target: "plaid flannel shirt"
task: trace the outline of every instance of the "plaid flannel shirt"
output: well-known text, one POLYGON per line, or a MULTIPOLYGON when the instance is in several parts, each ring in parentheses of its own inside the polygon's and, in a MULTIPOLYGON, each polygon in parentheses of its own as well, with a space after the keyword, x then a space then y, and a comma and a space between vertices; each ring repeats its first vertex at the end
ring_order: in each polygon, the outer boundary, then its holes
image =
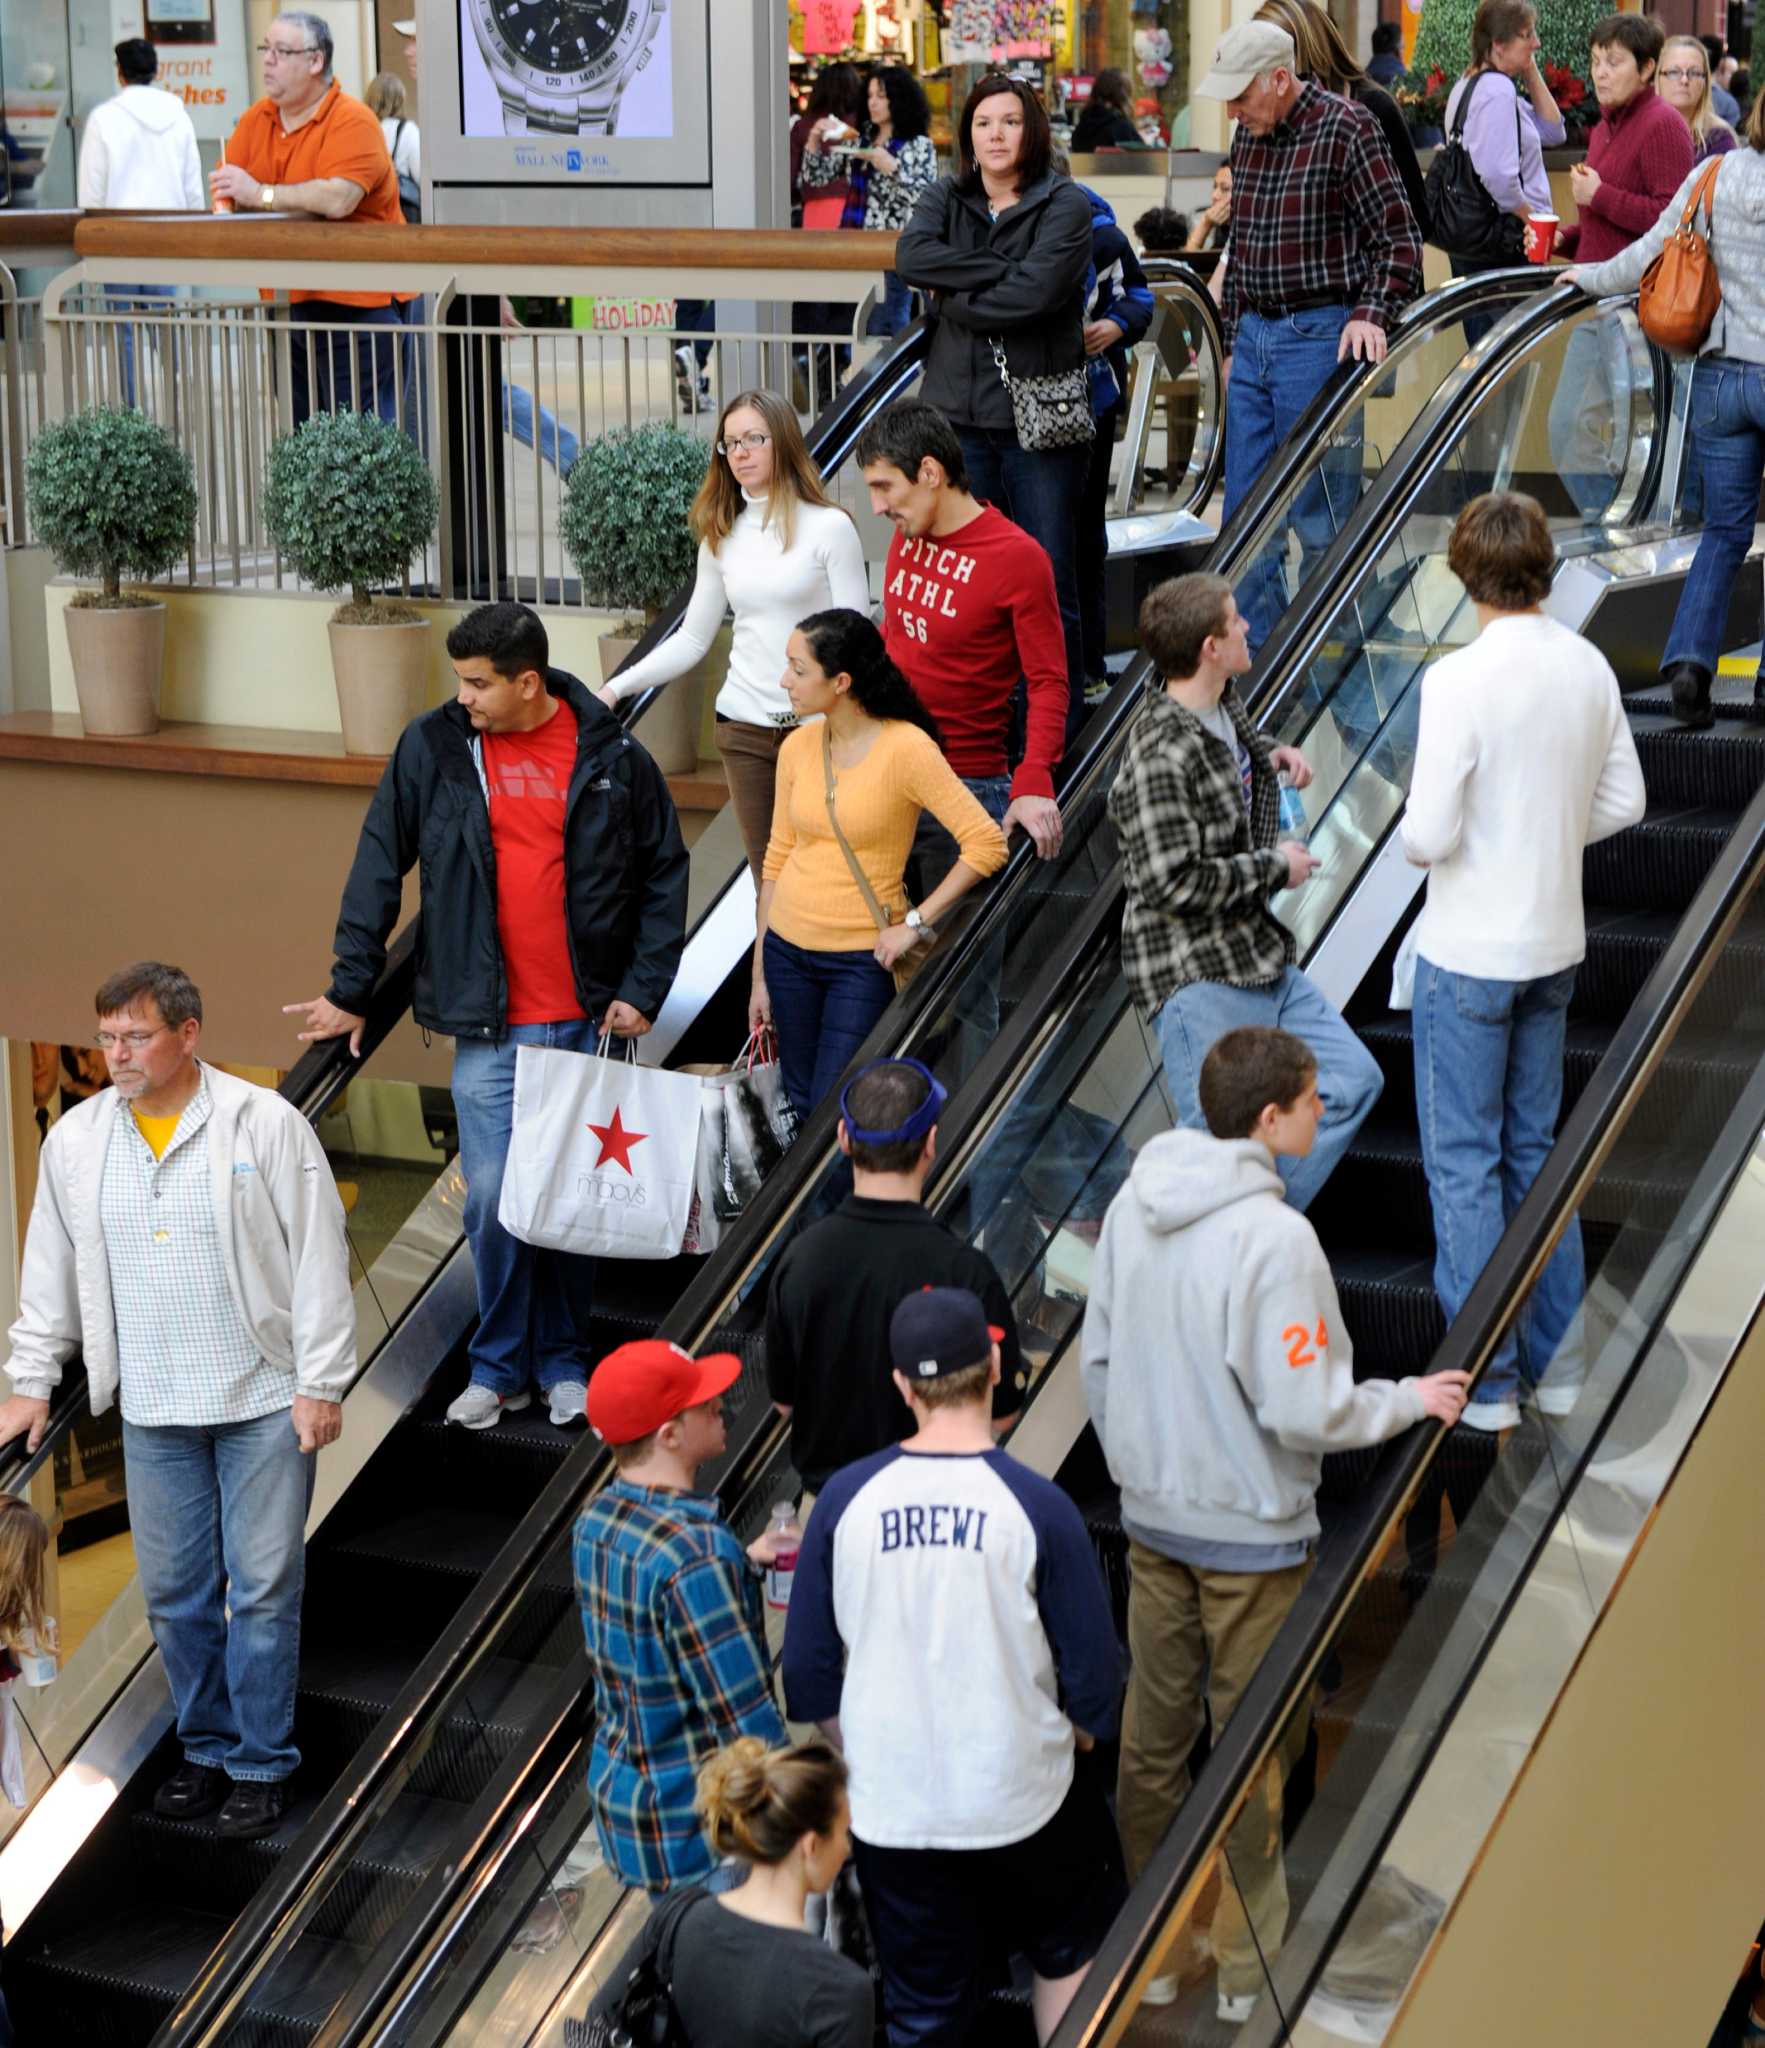
POLYGON ((1147 1017, 1153 1019, 1174 992, 1195 981, 1211 981, 1246 987, 1267 986, 1295 959, 1295 939, 1269 908, 1269 896, 1288 882, 1287 858, 1278 852, 1279 788, 1268 741, 1251 724, 1234 687, 1229 685, 1221 701, 1251 759, 1251 803, 1247 814, 1238 764, 1227 747, 1161 688, 1137 717, 1107 803, 1123 863, 1127 895, 1122 934, 1123 969, 1133 998, 1147 1017))
POLYGON ((573 1556, 575 1584, 594 1680, 596 1724, 589 1766, 590 1788, 604 1855, 624 1882, 654 1891, 703 1878, 716 1864, 694 1808, 697 1770, 716 1750, 742 1735, 755 1734, 774 1747, 789 1740, 775 1701, 765 1644, 760 1589, 737 1538, 720 1519, 715 1498, 612 1480, 576 1523, 573 1556))
POLYGON ((1232 351, 1238 318, 1246 308, 1274 320, 1310 307, 1347 304, 1353 318, 1383 327, 1422 290, 1422 237, 1376 118, 1364 109, 1307 81, 1287 116, 1266 136, 1253 136, 1240 123, 1230 152, 1233 175, 1232 214, 1221 311, 1226 351, 1232 351))

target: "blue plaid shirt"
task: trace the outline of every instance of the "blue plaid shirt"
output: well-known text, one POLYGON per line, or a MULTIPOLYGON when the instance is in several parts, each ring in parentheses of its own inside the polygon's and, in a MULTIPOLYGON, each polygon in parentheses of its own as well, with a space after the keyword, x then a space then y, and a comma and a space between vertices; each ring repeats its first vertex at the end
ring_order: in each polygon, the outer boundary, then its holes
POLYGON ((641 1486, 616 1477, 594 1500, 576 1524, 573 1573, 595 1685, 596 1728, 589 1764, 589 1781, 604 1857, 625 1882, 654 1892, 705 1877, 716 1864, 694 1808, 697 1769, 717 1750, 741 1735, 755 1735, 776 1746, 789 1740, 773 1694, 758 1580, 711 1496, 641 1486))

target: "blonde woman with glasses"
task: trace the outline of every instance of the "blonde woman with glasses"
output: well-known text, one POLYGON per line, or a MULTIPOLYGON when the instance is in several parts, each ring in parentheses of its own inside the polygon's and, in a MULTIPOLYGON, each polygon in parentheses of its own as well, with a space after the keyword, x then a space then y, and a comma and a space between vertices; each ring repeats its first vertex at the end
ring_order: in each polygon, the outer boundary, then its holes
POLYGON ((1682 35, 1670 37, 1664 45, 1658 76, 1659 95, 1684 118, 1692 133, 1696 164, 1735 148, 1739 139, 1732 128, 1717 115, 1713 102, 1708 54, 1698 37, 1682 35))
POLYGON ((712 461, 688 517, 699 546, 694 591, 679 629, 651 653, 622 669, 598 694, 609 705, 687 674, 704 658, 727 612, 734 620, 729 666, 716 700, 716 739, 756 889, 771 829, 778 749, 799 720, 782 685, 788 639, 801 617, 834 607, 869 612, 870 595, 862 545, 852 518, 830 499, 808 451, 795 410, 775 393, 750 389, 728 401, 716 431, 712 461))

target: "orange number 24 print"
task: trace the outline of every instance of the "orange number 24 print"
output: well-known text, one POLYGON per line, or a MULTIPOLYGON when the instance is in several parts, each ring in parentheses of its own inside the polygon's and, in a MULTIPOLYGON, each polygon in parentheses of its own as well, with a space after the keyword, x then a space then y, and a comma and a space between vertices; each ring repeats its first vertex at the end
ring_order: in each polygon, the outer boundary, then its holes
POLYGON ((1296 1323, 1289 1326, 1282 1331, 1282 1342, 1286 1347, 1287 1361, 1291 1369, 1300 1369, 1315 1362, 1319 1353, 1328 1351, 1328 1336, 1325 1320, 1320 1316, 1315 1333, 1309 1331, 1306 1325, 1296 1323))

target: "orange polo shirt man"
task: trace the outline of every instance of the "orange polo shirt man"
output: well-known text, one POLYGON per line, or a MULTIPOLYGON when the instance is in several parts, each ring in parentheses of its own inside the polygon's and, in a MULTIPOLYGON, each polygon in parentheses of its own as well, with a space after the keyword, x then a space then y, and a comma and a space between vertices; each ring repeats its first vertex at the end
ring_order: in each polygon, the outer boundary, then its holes
MULTIPOLYGON (((266 94, 246 110, 226 145, 223 163, 210 175, 214 196, 231 202, 233 210, 304 214, 331 221, 359 220, 403 223, 395 174, 379 123, 364 104, 343 92, 332 75, 333 44, 326 21, 306 11, 277 14, 262 46, 266 94)), ((291 328, 295 423, 316 409, 355 408, 395 419, 411 382, 397 335, 401 304, 412 295, 370 290, 289 291, 290 302, 309 304, 315 326, 291 328)))

